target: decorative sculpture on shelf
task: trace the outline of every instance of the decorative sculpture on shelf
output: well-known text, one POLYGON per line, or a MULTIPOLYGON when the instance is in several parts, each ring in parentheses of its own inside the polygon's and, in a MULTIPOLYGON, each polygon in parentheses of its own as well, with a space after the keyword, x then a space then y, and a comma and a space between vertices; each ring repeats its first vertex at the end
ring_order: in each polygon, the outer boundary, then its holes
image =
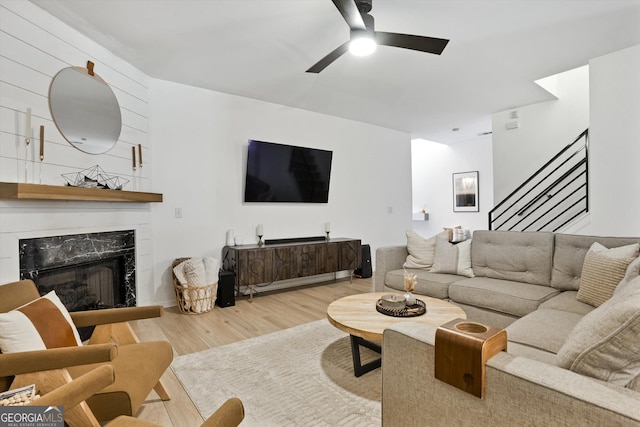
POLYGON ((68 186, 91 188, 99 188, 117 190, 122 190, 125 185, 130 181, 119 176, 107 174, 99 165, 77 172, 69 173, 60 175, 66 180, 68 186))

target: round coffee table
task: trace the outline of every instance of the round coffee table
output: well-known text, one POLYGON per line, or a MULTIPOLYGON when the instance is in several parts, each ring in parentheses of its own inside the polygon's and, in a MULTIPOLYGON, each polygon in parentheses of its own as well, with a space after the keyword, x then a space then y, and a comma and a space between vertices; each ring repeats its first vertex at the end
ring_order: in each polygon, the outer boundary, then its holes
POLYGON ((359 346, 363 346, 379 353, 384 329, 397 323, 404 322, 412 322, 421 323, 436 327, 457 318, 466 319, 466 314, 461 308, 450 302, 434 298, 419 295, 415 296, 425 303, 427 312, 423 315, 412 317, 394 317, 379 313, 376 309, 376 303, 382 295, 400 293, 389 291, 351 295, 332 302, 327 309, 327 318, 332 325, 350 335, 355 376, 359 377, 363 374, 379 367, 381 363, 379 359, 365 365, 361 364, 359 346))

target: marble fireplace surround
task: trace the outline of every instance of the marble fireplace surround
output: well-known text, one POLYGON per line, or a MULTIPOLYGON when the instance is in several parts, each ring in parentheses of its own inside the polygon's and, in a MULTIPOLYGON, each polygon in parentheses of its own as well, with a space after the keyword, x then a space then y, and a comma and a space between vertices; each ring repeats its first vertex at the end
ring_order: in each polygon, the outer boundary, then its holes
POLYGON ((19 239, 19 262, 21 279, 31 279, 38 285, 40 276, 50 272, 76 267, 80 268, 84 266, 98 264, 102 262, 106 265, 115 261, 121 264, 122 272, 114 285, 120 288, 113 292, 120 295, 120 301, 114 301, 119 306, 136 306, 135 243, 135 230, 120 231, 102 232, 23 239, 19 239))

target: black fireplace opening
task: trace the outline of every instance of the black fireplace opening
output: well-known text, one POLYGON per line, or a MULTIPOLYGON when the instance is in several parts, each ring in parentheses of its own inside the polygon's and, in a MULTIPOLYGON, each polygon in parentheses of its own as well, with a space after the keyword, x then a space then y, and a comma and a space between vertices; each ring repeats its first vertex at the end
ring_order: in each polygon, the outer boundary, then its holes
MULTIPOLYGON (((20 258, 20 278, 33 280, 40 294, 43 295, 54 290, 69 312, 111 308, 136 306, 135 267, 135 230, 106 232, 25 239, 19 240, 20 258)), ((78 328, 83 341, 90 337, 94 328, 78 328)))
POLYGON ((124 283, 124 258, 120 256, 103 260, 39 271, 36 286, 42 296, 54 289, 62 302, 69 311, 80 311, 103 308, 126 307, 124 283))

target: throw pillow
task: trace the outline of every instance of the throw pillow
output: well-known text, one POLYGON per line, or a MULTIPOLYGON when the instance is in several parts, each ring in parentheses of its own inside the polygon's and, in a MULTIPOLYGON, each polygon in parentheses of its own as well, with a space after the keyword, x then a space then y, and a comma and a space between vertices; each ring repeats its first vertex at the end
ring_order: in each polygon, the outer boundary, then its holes
POLYGON ((574 328, 557 354, 555 364, 560 367, 582 374, 623 386, 629 385, 640 373, 640 310, 640 276, 631 282, 622 290, 600 306, 584 316, 574 328))
POLYGON ((67 310, 53 290, 44 296, 9 312, 0 314, 0 352, 5 353, 39 350, 62 347, 82 345, 78 332, 67 310))
POLYGON ((447 236, 443 235, 438 235, 436 241, 434 261, 430 272, 454 274, 470 277, 474 276, 471 264, 471 239, 457 244, 453 244, 449 242, 447 236))
POLYGON ((404 268, 430 268, 432 265, 435 252, 436 236, 426 239, 415 232, 411 230, 406 230, 407 244, 407 250, 409 254, 406 259, 403 265, 404 268))
POLYGON ((471 238, 471 234, 469 230, 467 229, 460 229, 457 228, 453 229, 452 237, 449 241, 452 243, 458 243, 467 240, 471 238))
POLYGON ((611 297, 616 287, 625 276, 627 268, 631 262, 637 255, 639 245, 637 244, 609 249, 596 242, 590 248, 585 257, 582 270, 580 284, 577 296, 577 300, 597 307, 611 297))
POLYGON ((448 240, 448 241, 452 241, 453 237, 453 230, 455 229, 459 229, 463 228, 459 225, 460 226, 450 227, 444 227, 443 230, 447 232, 448 240))
POLYGON ((628 266, 624 277, 617 286, 614 291, 614 294, 620 291, 627 286, 627 284, 640 275, 640 256, 633 261, 628 266))

